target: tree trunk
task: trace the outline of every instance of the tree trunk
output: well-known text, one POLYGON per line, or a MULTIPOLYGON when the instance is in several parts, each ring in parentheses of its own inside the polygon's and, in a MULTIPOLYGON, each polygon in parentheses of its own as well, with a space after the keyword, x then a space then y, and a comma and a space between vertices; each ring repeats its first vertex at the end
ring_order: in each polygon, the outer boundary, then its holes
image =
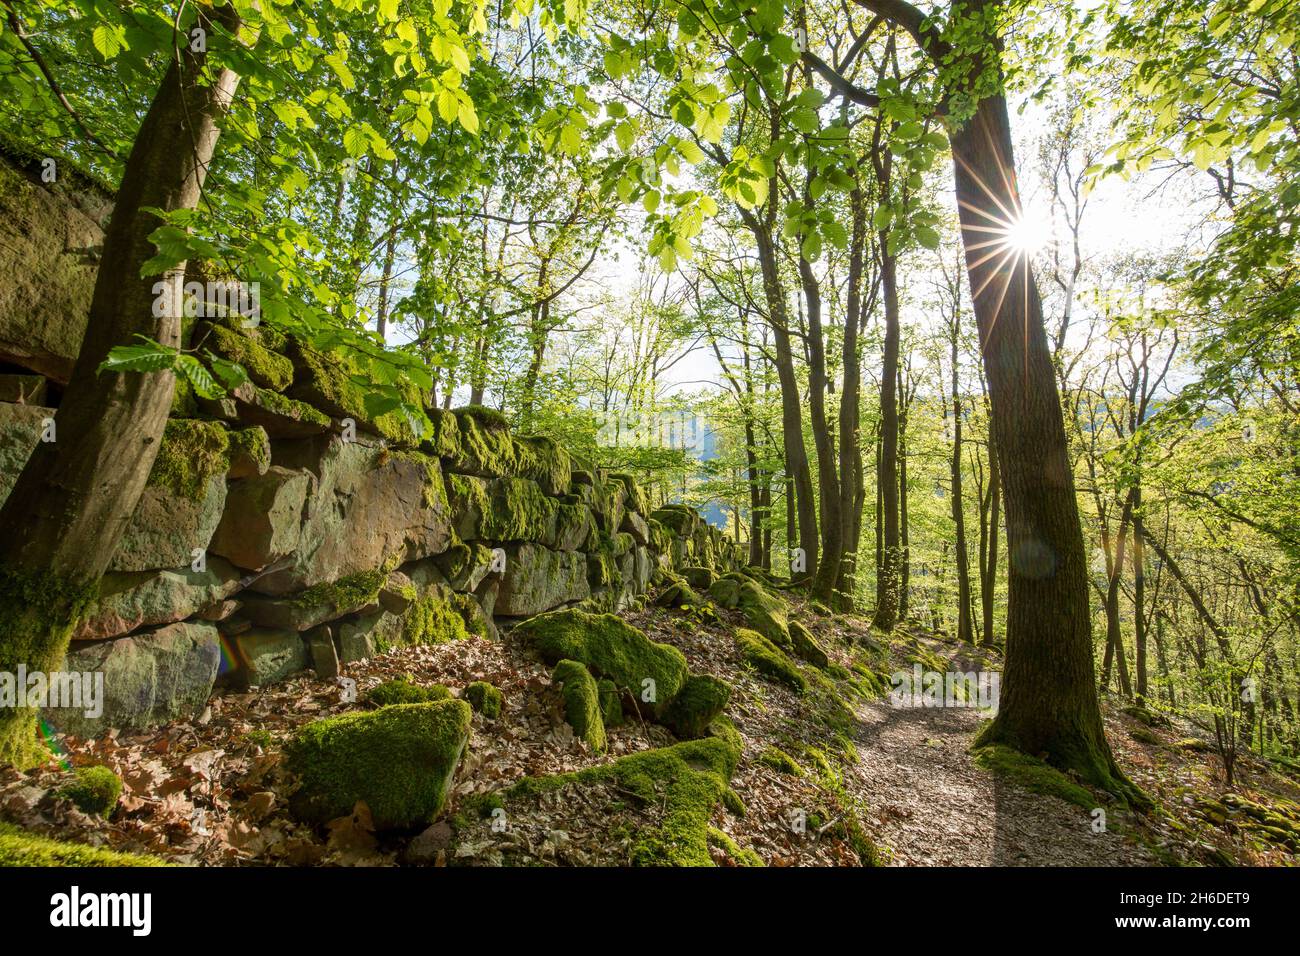
MULTIPOLYGON (((5 534, 0 544, 0 671, 14 672, 20 663, 35 672, 61 668, 70 634, 108 565, 142 493, 157 452, 173 397, 174 373, 97 373, 112 347, 131 343, 138 333, 173 348, 180 345, 181 315, 153 315, 157 277, 140 277, 141 266, 157 252, 149 237, 159 223, 147 206, 170 211, 196 207, 219 132, 215 122, 230 104, 239 76, 227 69, 201 83, 206 56, 181 46, 142 122, 123 172, 92 297, 86 335, 56 419, 56 441, 38 444, 0 513, 5 534)), ((36 737, 37 710, 23 707, 0 709, 0 762, 23 767, 39 763, 43 754, 36 737)), ((186 263, 180 262, 163 275, 169 303, 180 305, 186 263)), ((240 26, 231 6, 222 6, 212 16, 233 36, 240 26)))
POLYGON ((980 744, 1000 743, 1029 754, 1042 755, 1055 766, 1076 771, 1083 779, 1106 790, 1141 799, 1117 767, 1104 734, 1097 694, 1090 621, 1086 559, 1062 413, 1037 290, 1027 257, 1011 252, 989 255, 986 244, 990 226, 1007 225, 1008 213, 1020 210, 1006 100, 1000 93, 981 100, 973 117, 951 133, 957 199, 982 353, 989 384, 994 432, 1001 466, 1009 552, 1006 662, 998 713, 981 735, 980 744))
POLYGON ((876 608, 871 627, 886 631, 892 630, 898 619, 900 550, 898 453, 898 415, 896 390, 900 338, 896 259, 888 250, 888 232, 880 234, 880 263, 886 325, 880 395, 881 435, 879 465, 882 546, 877 570, 876 608))
POLYGON ((856 554, 859 546, 860 524, 860 408, 861 372, 858 346, 863 294, 862 281, 864 251, 867 235, 865 204, 861 189, 854 188, 850 196, 852 222, 847 303, 842 353, 843 383, 839 413, 839 434, 840 518, 844 527, 841 544, 838 609, 848 612, 854 609, 856 554))
POLYGON ((973 644, 972 600, 964 514, 961 460, 962 444, 962 428, 959 374, 959 336, 958 315, 954 314, 950 347, 950 359, 952 364, 951 391, 954 441, 951 462, 951 511, 955 528, 954 543, 958 590, 958 609, 957 640, 973 644))
POLYGON ((988 439, 989 488, 988 499, 987 549, 982 559, 981 574, 981 598, 983 621, 983 631, 982 642, 984 646, 994 646, 994 625, 999 533, 1001 520, 1000 511, 1000 480, 995 441, 990 431, 988 439))

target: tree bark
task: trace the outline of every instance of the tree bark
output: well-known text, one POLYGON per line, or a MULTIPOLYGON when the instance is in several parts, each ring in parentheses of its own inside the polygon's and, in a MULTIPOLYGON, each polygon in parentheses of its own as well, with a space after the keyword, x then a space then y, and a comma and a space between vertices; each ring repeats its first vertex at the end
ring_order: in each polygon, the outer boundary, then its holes
POLYGON ((880 267, 884 302, 885 330, 880 396, 881 431, 878 471, 882 514, 880 519, 882 540, 876 586, 876 607, 871 627, 886 631, 892 630, 898 620, 900 553, 897 384, 900 328, 896 259, 888 250, 888 232, 883 230, 880 236, 880 267))
MULTIPOLYGON (((39 443, 0 512, 0 525, 7 530, 0 544, 0 671, 13 672, 19 664, 45 672, 62 666, 71 632, 108 565, 142 493, 157 453, 174 392, 174 373, 98 373, 113 346, 131 343, 138 333, 173 348, 180 345, 182 288, 186 263, 178 263, 163 275, 174 314, 154 315, 156 276, 140 277, 141 266, 157 252, 149 237, 159 223, 146 207, 171 211, 196 207, 218 136, 217 119, 228 108, 239 78, 227 68, 204 81, 206 55, 181 44, 143 120, 123 172, 92 297, 87 330, 65 396, 55 417, 56 441, 39 443)), ((37 711, 27 708, 0 709, 0 764, 33 765, 44 756, 36 738, 37 711)), ((231 6, 223 6, 210 15, 227 33, 210 32, 209 45, 236 34, 240 25, 231 6)))

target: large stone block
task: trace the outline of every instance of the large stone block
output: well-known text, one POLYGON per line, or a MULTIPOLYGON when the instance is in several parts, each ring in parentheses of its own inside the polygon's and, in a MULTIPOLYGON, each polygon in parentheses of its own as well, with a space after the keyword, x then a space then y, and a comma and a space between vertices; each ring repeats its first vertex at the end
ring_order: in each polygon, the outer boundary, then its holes
POLYGON ((289 559, 291 565, 265 575, 252 585, 253 590, 272 595, 291 594, 311 586, 378 568, 393 557, 401 564, 444 552, 454 539, 441 471, 437 459, 416 453, 396 452, 330 437, 278 443, 273 450, 273 464, 291 469, 308 468, 315 478, 314 488, 308 493, 298 546, 289 559))
POLYGON ((63 708, 48 710, 43 714, 58 731, 84 736, 102 733, 110 728, 143 729, 175 719, 188 719, 200 713, 212 690, 219 668, 221 656, 219 632, 212 624, 176 623, 146 634, 73 647, 64 666, 65 671, 104 673, 103 713, 97 718, 86 717, 83 709, 63 708))
POLYGON ((54 417, 54 409, 22 404, 0 403, 0 506, 7 498, 32 452, 40 440, 44 421, 54 417))
POLYGON ((531 616, 570 603, 582 600, 589 596, 586 556, 578 552, 556 552, 537 544, 523 543, 508 547, 506 571, 502 574, 493 612, 499 616, 531 616))
POLYGON ((290 554, 298 547, 305 501, 312 485, 312 477, 308 472, 273 466, 263 475, 246 478, 230 483, 225 508, 209 548, 212 553, 225 557, 240 567, 257 571, 290 554))
POLYGON ((113 637, 146 627, 170 623, 188 618, 224 600, 239 589, 241 582, 239 571, 221 558, 209 557, 205 571, 195 571, 189 568, 151 572, 109 573, 101 580, 98 598, 72 635, 74 641, 94 640, 113 637))
POLYGON ((166 487, 152 484, 144 490, 110 565, 109 571, 122 572, 183 568, 192 565, 195 549, 207 550, 221 518, 227 495, 227 482, 224 472, 210 476, 196 497, 166 487))

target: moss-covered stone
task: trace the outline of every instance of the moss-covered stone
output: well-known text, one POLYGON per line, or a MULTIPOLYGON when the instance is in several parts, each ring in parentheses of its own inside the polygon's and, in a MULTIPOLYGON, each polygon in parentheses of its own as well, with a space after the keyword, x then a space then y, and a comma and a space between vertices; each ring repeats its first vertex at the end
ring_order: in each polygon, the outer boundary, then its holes
POLYGON ((804 693, 807 688, 807 680, 796 664, 778 647, 758 632, 744 628, 736 630, 735 639, 741 651, 743 659, 760 673, 776 681, 784 684, 799 693, 804 693))
POLYGON ((466 639, 470 636, 465 617, 454 603, 454 594, 434 585, 408 608, 403 617, 402 640, 405 645, 440 644, 466 639))
POLYGON ((433 821, 445 807, 453 777, 469 736, 472 711, 466 702, 453 699, 417 704, 401 704, 316 721, 299 730, 286 747, 287 768, 298 777, 299 787, 291 799, 291 811, 306 822, 321 823, 350 813, 358 800, 364 800, 378 830, 420 826, 433 821))
POLYGON ((755 581, 747 580, 740 585, 738 597, 738 606, 748 621, 752 629, 758 632, 782 650, 790 651, 793 646, 789 631, 788 609, 784 601, 769 592, 755 581))
POLYGON ((611 614, 590 614, 575 610, 561 610, 533 617, 519 626, 515 633, 533 645, 549 663, 569 658, 585 664, 595 673, 630 691, 637 702, 653 713, 659 713, 680 690, 687 676, 687 662, 681 652, 671 646, 654 642, 638 629, 611 614))
POLYGON ((620 726, 623 722, 623 716, 621 695, 617 686, 610 679, 602 678, 597 682, 602 720, 607 729, 620 726))
POLYGON ((0 822, 0 867, 142 867, 167 866, 166 862, 158 858, 142 855, 122 853, 46 837, 27 832, 12 824, 0 822))
MULTIPOLYGON (((360 426, 365 424, 385 437, 400 444, 415 445, 417 437, 412 425, 400 410, 373 416, 367 412, 365 402, 366 389, 357 381, 367 379, 363 365, 348 353, 332 350, 324 351, 298 339, 290 339, 289 350, 295 372, 291 397, 336 416, 351 418, 360 426)), ((398 386, 408 404, 418 406, 422 400, 420 390, 409 383, 398 386)))
POLYGON ((572 471, 572 459, 566 450, 550 437, 528 436, 516 440, 515 452, 519 476, 534 480, 547 495, 556 496, 566 493, 571 483, 572 471))
POLYGON ((709 823, 715 807, 721 803, 740 758, 739 736, 723 719, 718 720, 712 737, 679 743, 670 747, 639 752, 605 765, 553 777, 525 779, 506 792, 507 799, 523 798, 591 783, 610 783, 653 809, 658 818, 657 825, 639 830, 628 861, 635 866, 714 866, 709 849, 709 823))
POLYGON ((450 699, 452 695, 448 687, 438 684, 423 687, 414 683, 407 677, 383 682, 367 692, 366 701, 376 707, 382 707, 406 704, 418 704, 450 699))
POLYGON ((632 475, 624 473, 610 473, 610 479, 623 485, 624 491, 624 501, 628 509, 644 516, 649 514, 649 504, 648 497, 643 489, 632 475))
POLYGON ((793 653, 801 659, 824 671, 829 667, 830 661, 828 655, 806 627, 796 621, 790 621, 788 627, 793 653))
POLYGON ((123 785, 121 780, 113 770, 105 766, 96 765, 76 768, 74 781, 60 789, 59 795, 70 800, 81 810, 86 813, 109 818, 118 805, 123 785))
POLYGON ((207 348, 242 366, 251 380, 260 386, 283 392, 293 381, 293 366, 290 360, 269 350, 251 336, 219 324, 213 325, 203 324, 196 333, 196 342, 200 347, 207 348))
POLYGON ((471 683, 465 688, 464 697, 470 704, 474 710, 487 719, 494 720, 500 716, 503 708, 503 696, 500 690, 490 683, 485 681, 476 681, 471 683))
POLYGON ((726 682, 711 675, 692 675, 687 678, 679 692, 673 698, 663 715, 662 722, 671 728, 678 737, 685 739, 699 738, 705 735, 709 726, 724 710, 730 698, 731 688, 726 682))
POLYGON ((166 424, 162 441, 148 480, 149 485, 162 488, 194 501, 202 499, 212 478, 225 473, 229 467, 229 436, 225 427, 219 422, 191 419, 169 419, 166 424))
POLYGON ((606 748, 607 740, 602 718, 598 685, 588 669, 580 662, 565 659, 558 662, 551 676, 552 682, 561 686, 566 721, 571 725, 576 735, 598 753, 606 748))
POLYGON ((335 581, 314 585, 291 598, 293 604, 303 609, 327 608, 335 617, 375 603, 391 569, 384 567, 343 577, 335 581))
POLYGON ((269 438, 265 430, 258 425, 250 428, 242 429, 230 433, 228 454, 229 474, 230 478, 241 478, 264 475, 271 466, 271 448, 269 438))
POLYGON ((804 775, 803 769, 793 757, 776 747, 768 745, 759 755, 759 761, 765 765, 780 772, 791 776, 800 777, 804 775))

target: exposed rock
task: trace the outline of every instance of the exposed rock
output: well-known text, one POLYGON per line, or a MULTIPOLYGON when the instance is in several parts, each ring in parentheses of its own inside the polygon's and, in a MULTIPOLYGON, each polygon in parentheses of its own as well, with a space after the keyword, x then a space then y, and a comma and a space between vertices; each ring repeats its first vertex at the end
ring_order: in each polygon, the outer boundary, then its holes
POLYGON ((234 641, 237 658, 236 670, 231 676, 232 683, 243 689, 271 684, 306 668, 308 664, 306 646, 301 635, 295 631, 260 628, 255 627, 237 636, 234 641))
POLYGON ((197 498, 164 487, 151 485, 144 490, 110 565, 110 571, 124 572, 162 569, 177 569, 192 565, 197 550, 206 552, 222 516, 227 494, 227 483, 224 473, 211 475, 197 498))
POLYGON ((34 406, 44 406, 46 399, 47 390, 45 377, 40 375, 0 374, 0 402, 13 403, 34 406))
POLYGON ((282 595, 380 566, 392 557, 402 564, 445 551, 453 539, 447 501, 438 460, 414 453, 398 453, 332 438, 288 443, 277 451, 277 464, 287 467, 308 467, 318 478, 308 497, 298 547, 293 553, 291 566, 260 578, 253 588, 267 594, 282 595))
POLYGON ((333 680, 339 676, 339 658, 330 625, 326 624, 315 628, 304 636, 312 669, 320 680, 333 680))
POLYGON ((211 552, 227 558, 240 567, 258 571, 294 552, 299 543, 304 502, 312 484, 310 473, 272 466, 262 475, 241 479, 230 484, 225 509, 209 546, 211 552))
POLYGON ((537 544, 523 543, 507 547, 507 566, 501 579, 493 614, 500 616, 530 616, 588 597, 590 593, 585 556, 575 552, 556 552, 537 544))
POLYGON ((161 625, 188 618, 233 594, 240 586, 239 571, 219 557, 209 557, 205 571, 194 571, 189 568, 151 572, 109 573, 101 581, 98 599, 73 633, 73 641, 94 640, 118 636, 143 627, 161 625))
POLYGON ((199 714, 211 692, 221 661, 220 636, 212 624, 175 623, 152 632, 95 644, 74 645, 63 667, 64 671, 103 672, 104 698, 102 715, 88 718, 80 707, 45 710, 45 716, 58 731, 84 736, 100 734, 110 728, 140 729, 199 714))
POLYGON ((103 230, 112 207, 109 194, 76 172, 70 161, 58 160, 55 183, 41 183, 39 157, 17 157, 22 168, 9 161, 0 162, 0 274, 6 278, 0 285, 0 361, 18 364, 66 384, 80 350, 97 273, 96 252, 103 244, 103 230))

